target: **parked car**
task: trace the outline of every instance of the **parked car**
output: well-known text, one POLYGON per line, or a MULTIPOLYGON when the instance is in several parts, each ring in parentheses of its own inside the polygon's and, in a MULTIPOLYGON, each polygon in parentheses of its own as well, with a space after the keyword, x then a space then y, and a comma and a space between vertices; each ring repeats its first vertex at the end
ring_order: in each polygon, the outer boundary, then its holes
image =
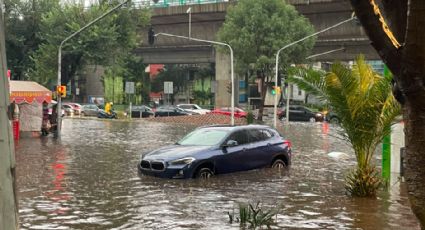
MULTIPOLYGON (((211 113, 216 114, 220 114, 229 115, 230 117, 231 113, 231 107, 224 107, 222 108, 218 108, 211 111, 211 113)), ((235 117, 240 118, 246 118, 247 114, 248 113, 239 108, 235 107, 234 114, 235 117)))
POLYGON ((155 114, 152 109, 147 106, 143 105, 139 106, 132 106, 131 115, 132 118, 142 118, 154 116, 155 114))
POLYGON ((284 168, 291 164, 291 142, 285 139, 274 129, 267 126, 253 125, 245 126, 216 126, 202 127, 195 130, 184 137, 174 145, 164 147, 146 154, 142 156, 138 166, 139 171, 143 174, 167 178, 208 178, 216 174, 228 173, 265 167, 284 168))
POLYGON ((97 105, 93 104, 88 104, 86 105, 82 105, 82 109, 81 114, 83 116, 98 116, 99 111, 99 107, 97 105))
POLYGON ((194 114, 194 115, 197 114, 204 115, 211 112, 210 110, 206 109, 202 109, 199 105, 195 104, 180 104, 176 106, 188 112, 190 112, 194 114))
POLYGON ((80 104, 71 102, 67 102, 63 104, 66 105, 70 105, 72 107, 74 115, 80 115, 82 110, 82 106, 80 104))
POLYGON ((161 106, 157 108, 155 112, 155 117, 173 116, 180 116, 187 115, 191 115, 191 113, 184 111, 184 110, 174 106, 161 106))
MULTIPOLYGON (((302 106, 294 105, 290 106, 289 107, 289 120, 292 121, 311 121, 309 122, 323 121, 324 117, 322 113, 318 112, 314 112, 306 107, 302 106)), ((285 119, 286 117, 285 107, 282 107, 284 108, 278 110, 278 114, 279 119, 285 119)))
POLYGON ((62 108, 65 112, 65 115, 70 116, 74 115, 74 111, 72 106, 67 104, 64 104, 63 103, 62 108))

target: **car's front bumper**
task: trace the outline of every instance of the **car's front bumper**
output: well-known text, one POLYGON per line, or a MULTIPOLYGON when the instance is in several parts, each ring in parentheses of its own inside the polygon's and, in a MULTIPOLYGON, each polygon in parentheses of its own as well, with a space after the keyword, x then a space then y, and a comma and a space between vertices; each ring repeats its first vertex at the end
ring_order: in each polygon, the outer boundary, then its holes
POLYGON ((188 165, 167 166, 164 170, 155 170, 144 168, 142 168, 141 163, 140 161, 138 164, 138 169, 141 174, 158 177, 164 178, 177 179, 184 179, 191 178, 192 176, 192 171, 189 164, 188 165))

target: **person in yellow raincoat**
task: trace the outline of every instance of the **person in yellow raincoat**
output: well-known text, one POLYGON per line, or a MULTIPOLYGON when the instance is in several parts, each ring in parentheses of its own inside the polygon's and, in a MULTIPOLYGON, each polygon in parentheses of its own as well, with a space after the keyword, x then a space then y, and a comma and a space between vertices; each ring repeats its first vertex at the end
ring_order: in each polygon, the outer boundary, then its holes
POLYGON ((105 112, 110 115, 111 115, 111 112, 113 103, 112 102, 108 102, 107 104, 106 102, 105 108, 105 112))

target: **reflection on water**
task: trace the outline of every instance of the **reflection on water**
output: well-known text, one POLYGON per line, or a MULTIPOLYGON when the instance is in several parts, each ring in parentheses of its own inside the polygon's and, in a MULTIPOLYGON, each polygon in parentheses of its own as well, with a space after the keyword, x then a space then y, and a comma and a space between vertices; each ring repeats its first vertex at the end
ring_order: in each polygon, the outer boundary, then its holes
POLYGON ((293 142, 294 155, 292 169, 280 173, 269 169, 265 169, 217 176, 210 181, 188 180, 167 180, 138 175, 136 165, 141 154, 161 146, 173 143, 180 137, 190 131, 193 127, 157 123, 90 120, 67 120, 64 123, 63 135, 60 141, 52 138, 30 139, 22 139, 17 147, 17 152, 20 217, 22 229, 238 229, 238 225, 228 225, 227 212, 237 208, 238 203, 261 201, 265 206, 280 207, 277 229, 321 229, 325 228, 338 229, 419 229, 416 220, 410 210, 404 189, 394 185, 389 193, 384 193, 377 199, 355 199, 344 196, 343 173, 355 163, 349 146, 335 137, 335 127, 326 124, 296 123, 279 130, 293 142), (337 151, 350 153, 350 159, 336 160, 326 156, 329 151, 337 151))

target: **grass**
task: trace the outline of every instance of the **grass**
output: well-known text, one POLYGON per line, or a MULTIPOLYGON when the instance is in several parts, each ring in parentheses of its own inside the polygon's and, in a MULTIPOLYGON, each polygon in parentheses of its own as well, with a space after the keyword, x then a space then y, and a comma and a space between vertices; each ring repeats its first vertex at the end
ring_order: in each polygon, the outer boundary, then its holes
POLYGON ((239 204, 239 216, 236 216, 234 209, 232 213, 228 212, 229 223, 239 223, 241 228, 246 229, 244 228, 255 229, 263 229, 264 226, 271 230, 271 226, 275 224, 275 220, 274 218, 278 213, 276 209, 264 209, 258 201, 256 205, 248 204, 239 204))

